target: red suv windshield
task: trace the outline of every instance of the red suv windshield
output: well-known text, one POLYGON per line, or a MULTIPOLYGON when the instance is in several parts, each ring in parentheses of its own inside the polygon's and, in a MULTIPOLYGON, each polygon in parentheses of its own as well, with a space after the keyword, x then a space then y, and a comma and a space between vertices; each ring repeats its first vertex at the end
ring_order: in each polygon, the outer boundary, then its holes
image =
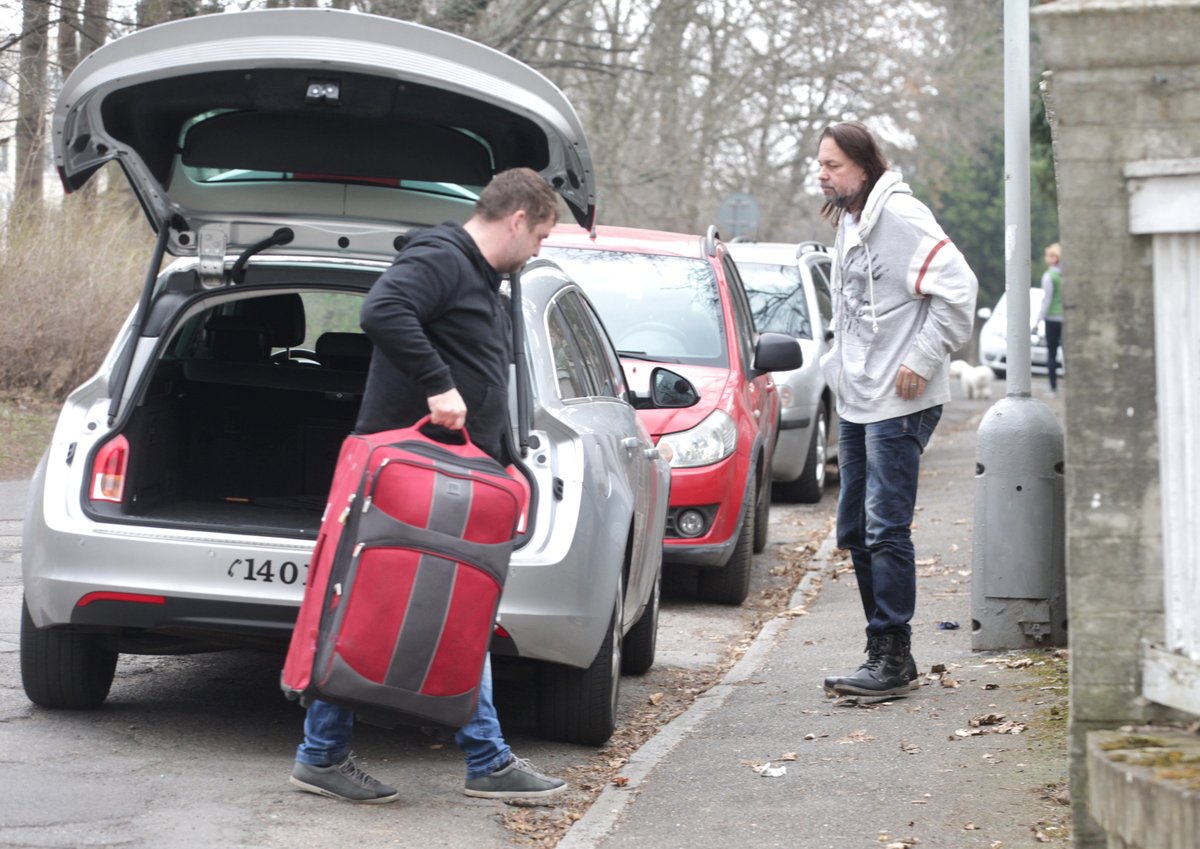
POLYGON ((720 293, 712 266, 705 260, 676 256, 621 251, 544 247, 541 253, 559 263, 585 291, 594 304, 621 355, 657 361, 729 368, 720 293))

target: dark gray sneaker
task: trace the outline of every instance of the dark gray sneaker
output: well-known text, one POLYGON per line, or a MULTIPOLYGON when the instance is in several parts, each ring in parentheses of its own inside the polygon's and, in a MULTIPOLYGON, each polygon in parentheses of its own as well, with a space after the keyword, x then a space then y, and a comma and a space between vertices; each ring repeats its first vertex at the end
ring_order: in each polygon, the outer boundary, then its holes
POLYGON ((527 760, 514 756, 508 765, 486 776, 467 779, 464 791, 466 795, 475 797, 501 799, 524 799, 549 797, 564 792, 567 788, 565 781, 542 774, 527 760))
POLYGON ((378 804, 394 801, 398 796, 397 790, 371 777, 354 762, 349 754, 341 763, 323 767, 310 765, 297 761, 290 776, 290 783, 308 792, 355 803, 378 804))

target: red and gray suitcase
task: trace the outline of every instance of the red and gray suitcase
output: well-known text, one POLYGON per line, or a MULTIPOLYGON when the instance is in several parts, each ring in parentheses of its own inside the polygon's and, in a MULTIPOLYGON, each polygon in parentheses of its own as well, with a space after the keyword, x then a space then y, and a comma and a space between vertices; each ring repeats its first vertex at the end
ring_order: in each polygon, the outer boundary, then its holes
POLYGON ((472 715, 521 512, 525 490, 499 464, 464 438, 462 445, 438 442, 422 432, 426 419, 410 428, 347 437, 342 446, 309 570, 307 585, 282 674, 283 692, 307 705, 316 697, 360 712, 374 722, 464 725, 472 715))

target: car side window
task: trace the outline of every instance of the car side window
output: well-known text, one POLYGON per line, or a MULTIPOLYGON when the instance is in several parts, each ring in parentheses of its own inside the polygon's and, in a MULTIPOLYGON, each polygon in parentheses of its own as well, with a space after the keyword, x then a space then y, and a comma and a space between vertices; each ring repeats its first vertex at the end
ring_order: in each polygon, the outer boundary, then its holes
POLYGON ((582 355, 574 343, 569 323, 557 302, 550 305, 547 312, 547 322, 548 334, 556 377, 556 386, 559 398, 563 400, 585 397, 591 394, 588 382, 588 378, 582 355))
POLYGON ((823 257, 810 262, 810 267, 818 304, 818 308, 825 326, 829 327, 832 323, 833 311, 831 293, 831 269, 832 263, 829 258, 823 257))
POLYGON ((753 351, 756 332, 752 311, 744 290, 744 286, 735 264, 727 254, 723 254, 721 258, 727 281, 740 350, 743 367, 748 372, 753 366, 753 351))
POLYGON ((566 292, 560 300, 564 311, 571 321, 575 336, 584 353, 585 363, 590 369, 601 394, 612 397, 626 398, 627 391, 623 369, 605 329, 591 305, 578 292, 566 292))

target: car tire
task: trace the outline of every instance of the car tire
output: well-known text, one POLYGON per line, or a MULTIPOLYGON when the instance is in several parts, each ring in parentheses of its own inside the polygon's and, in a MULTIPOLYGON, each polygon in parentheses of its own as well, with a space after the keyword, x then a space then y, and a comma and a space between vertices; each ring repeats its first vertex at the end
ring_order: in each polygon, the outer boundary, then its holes
POLYGON ((753 556, 753 541, 756 516, 755 505, 753 500, 748 506, 731 558, 723 568, 703 569, 698 572, 697 581, 698 598, 704 602, 732 605, 740 605, 748 597, 753 556))
POLYGON ((753 553, 761 553, 766 547, 769 536, 769 526, 770 510, 773 493, 773 482, 770 476, 770 470, 766 469, 763 483, 759 490, 755 510, 755 520, 753 540, 753 553))
POLYGON ((29 699, 41 707, 57 709, 93 709, 103 703, 107 697, 114 679, 118 653, 105 647, 100 636, 77 631, 37 628, 32 621, 27 605, 23 603, 20 631, 20 664, 23 687, 29 699))
POLYGON ((779 490, 780 494, 789 501, 804 503, 817 503, 822 500, 825 488, 828 456, 828 414, 823 403, 818 408, 817 417, 802 474, 795 481, 780 485, 779 490))
POLYGON ((661 571, 656 578, 646 606, 638 620, 624 636, 622 648, 621 669, 624 674, 641 675, 649 671, 655 661, 658 624, 659 618, 662 580, 661 571))
POLYGON ((539 736, 551 741, 593 746, 603 745, 615 730, 622 658, 621 614, 623 605, 622 593, 619 589, 607 633, 591 665, 584 670, 559 664, 545 663, 540 667, 537 694, 537 724, 539 736))

